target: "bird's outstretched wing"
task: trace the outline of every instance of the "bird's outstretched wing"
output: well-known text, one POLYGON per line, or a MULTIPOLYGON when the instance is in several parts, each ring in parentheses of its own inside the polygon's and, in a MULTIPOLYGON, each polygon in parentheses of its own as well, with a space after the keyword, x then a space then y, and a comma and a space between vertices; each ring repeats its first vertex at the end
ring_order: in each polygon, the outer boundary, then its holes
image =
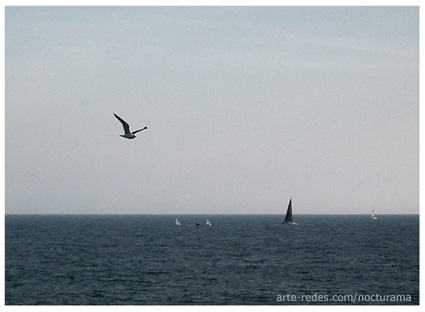
POLYGON ((125 121, 120 117, 114 113, 114 115, 122 124, 123 125, 125 134, 130 134, 130 129, 128 123, 125 121))
POLYGON ((146 127, 143 128, 132 132, 133 135, 137 133, 146 129, 148 128, 146 127))

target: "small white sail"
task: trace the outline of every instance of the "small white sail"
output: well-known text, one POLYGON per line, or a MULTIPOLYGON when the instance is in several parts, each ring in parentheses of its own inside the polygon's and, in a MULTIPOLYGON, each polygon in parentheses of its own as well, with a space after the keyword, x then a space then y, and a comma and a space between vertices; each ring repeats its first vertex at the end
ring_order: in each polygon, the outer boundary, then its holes
POLYGON ((178 219, 176 217, 176 226, 180 226, 181 225, 178 219))
POLYGON ((371 214, 371 218, 374 220, 377 220, 377 218, 374 213, 374 209, 373 209, 371 214))
POLYGON ((207 219, 206 222, 207 227, 208 226, 212 226, 211 222, 207 219))

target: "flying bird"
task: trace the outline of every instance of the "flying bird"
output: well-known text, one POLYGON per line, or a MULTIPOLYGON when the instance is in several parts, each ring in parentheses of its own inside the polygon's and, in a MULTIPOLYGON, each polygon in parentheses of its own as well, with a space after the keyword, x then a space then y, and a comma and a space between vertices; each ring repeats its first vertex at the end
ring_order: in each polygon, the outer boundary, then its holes
POLYGON ((148 128, 145 126, 144 128, 131 132, 128 123, 125 121, 120 117, 114 113, 114 116, 122 123, 124 130, 124 135, 120 135, 121 137, 129 139, 133 139, 136 137, 135 134, 148 128))

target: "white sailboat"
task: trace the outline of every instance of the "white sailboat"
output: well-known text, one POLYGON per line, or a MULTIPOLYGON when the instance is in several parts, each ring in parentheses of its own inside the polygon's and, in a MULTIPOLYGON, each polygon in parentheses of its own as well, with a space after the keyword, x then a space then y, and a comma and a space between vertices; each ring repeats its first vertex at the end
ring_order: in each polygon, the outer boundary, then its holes
POLYGON ((374 213, 374 209, 373 209, 371 214, 371 218, 374 220, 377 220, 377 218, 374 213))
POLYGON ((180 226, 181 224, 177 218, 176 219, 176 226, 180 226))
POLYGON ((212 226, 211 222, 207 219, 206 222, 207 227, 208 226, 212 226))
POLYGON ((297 223, 293 222, 292 211, 292 199, 290 199, 290 201, 288 205, 287 211, 285 219, 286 220, 282 222, 283 224, 294 225, 298 225, 297 223))

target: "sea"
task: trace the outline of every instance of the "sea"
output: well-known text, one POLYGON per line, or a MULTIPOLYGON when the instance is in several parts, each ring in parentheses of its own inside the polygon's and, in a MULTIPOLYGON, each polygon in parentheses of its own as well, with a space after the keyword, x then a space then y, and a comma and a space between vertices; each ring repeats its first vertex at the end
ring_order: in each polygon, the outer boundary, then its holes
POLYGON ((376 221, 368 215, 293 215, 297 226, 282 224, 283 216, 276 215, 5 215, 5 305, 419 305, 419 215, 379 215, 376 221), (181 226, 176 226, 175 218, 180 220, 181 226), (213 226, 205 225, 208 218, 213 226))

